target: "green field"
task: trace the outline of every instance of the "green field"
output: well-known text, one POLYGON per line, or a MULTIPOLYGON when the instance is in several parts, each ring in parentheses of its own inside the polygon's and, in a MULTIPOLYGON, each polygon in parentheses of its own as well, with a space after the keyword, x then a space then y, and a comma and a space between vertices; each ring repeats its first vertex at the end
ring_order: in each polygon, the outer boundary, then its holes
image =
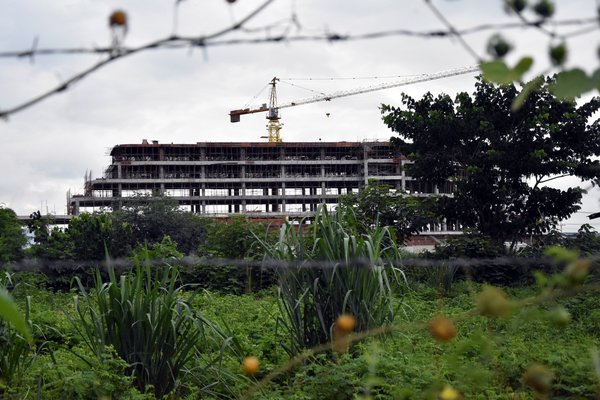
MULTIPOLYGON (((253 397, 271 399, 407 399, 437 398, 444 386, 449 385, 467 399, 535 398, 535 392, 523 382, 524 372, 533 364, 545 365, 554 377, 548 398, 565 399, 598 398, 600 385, 593 361, 600 343, 600 298, 592 283, 580 287, 576 293, 546 299, 540 304, 516 307, 508 317, 499 319, 464 314, 475 307, 475 297, 482 287, 478 284, 462 281, 453 284, 448 294, 443 295, 430 284, 413 282, 396 291, 395 298, 399 310, 395 322, 398 328, 392 333, 357 341, 347 353, 328 351, 309 357, 263 386, 253 397), (457 336, 446 343, 435 341, 427 330, 428 320, 440 313, 456 319, 457 336), (559 304, 569 311, 571 321, 558 318, 556 308, 559 304)), ((30 297, 30 318, 36 346, 23 352, 17 361, 14 375, 0 386, 3 398, 82 399, 117 399, 154 398, 150 387, 144 395, 136 389, 125 362, 112 353, 99 360, 85 343, 74 307, 74 295, 82 302, 80 290, 56 291, 46 287, 47 279, 41 274, 30 273, 12 275, 13 294, 22 310, 30 297)), ((255 293, 239 295, 199 290, 186 290, 178 293, 222 333, 236 339, 221 347, 214 333, 206 332, 194 355, 186 363, 169 398, 246 398, 253 387, 271 371, 286 364, 290 358, 282 346, 289 342, 289 338, 277 321, 281 314, 275 287, 255 293), (242 357, 253 354, 261 361, 261 369, 255 377, 245 377, 240 366, 242 357)), ((509 300, 520 300, 538 296, 538 287, 504 288, 509 300)), ((6 340, 1 349, 4 366, 10 364, 11 351, 6 340)), ((5 324, 2 339, 7 337, 5 324)))

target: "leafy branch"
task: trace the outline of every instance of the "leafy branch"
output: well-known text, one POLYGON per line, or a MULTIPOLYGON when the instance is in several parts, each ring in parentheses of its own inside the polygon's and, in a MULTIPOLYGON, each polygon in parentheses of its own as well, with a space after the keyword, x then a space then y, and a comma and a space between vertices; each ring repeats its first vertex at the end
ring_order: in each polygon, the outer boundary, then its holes
MULTIPOLYGON (((542 289, 539 294, 520 300, 510 300, 500 288, 488 286, 478 293, 473 293, 475 306, 471 309, 450 317, 439 315, 430 320, 389 325, 382 326, 361 332, 344 335, 327 343, 304 350, 280 366, 272 370, 251 386, 240 398, 251 399, 277 378, 310 360, 320 353, 332 351, 340 352, 340 349, 348 349, 350 345, 368 338, 374 338, 395 333, 405 334, 410 331, 419 331, 428 330, 433 338, 441 343, 452 341, 456 335, 455 324, 480 315, 491 319, 498 318, 504 318, 519 309, 536 305, 546 304, 550 301, 583 293, 596 292, 600 290, 600 284, 595 283, 581 285, 591 266, 591 261, 583 259, 572 261, 562 273, 548 277, 538 274, 538 284, 542 289)), ((550 310, 549 320, 557 326, 562 326, 570 320, 570 315, 562 308, 550 310)), ((559 254, 555 254, 557 260, 568 252, 563 249, 557 249, 559 254)), ((528 370, 522 377, 528 386, 527 378, 528 370)), ((532 386, 537 393, 539 388, 532 386)))

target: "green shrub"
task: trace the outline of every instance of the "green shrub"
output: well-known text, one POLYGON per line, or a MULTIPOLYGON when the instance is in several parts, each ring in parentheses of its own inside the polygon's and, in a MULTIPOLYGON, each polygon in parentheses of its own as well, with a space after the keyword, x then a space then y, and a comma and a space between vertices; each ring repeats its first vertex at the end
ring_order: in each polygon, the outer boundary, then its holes
POLYGON ((88 349, 77 348, 77 355, 72 351, 64 349, 59 349, 40 356, 25 376, 21 386, 10 388, 14 399, 26 398, 28 391, 35 393, 37 397, 46 400, 81 399, 109 399, 148 400, 155 397, 151 394, 141 394, 132 384, 132 377, 126 373, 127 369, 127 363, 116 355, 113 347, 108 347, 101 362, 97 362, 88 349), (92 356, 93 362, 86 361, 92 356))
POLYGON ((160 398, 174 389, 185 366, 201 352, 210 350, 210 335, 207 330, 217 332, 213 325, 183 299, 181 287, 177 287, 178 271, 173 267, 157 268, 146 265, 136 267, 135 271, 128 273, 117 278, 113 270, 109 269, 109 282, 103 282, 100 272, 96 270, 96 286, 88 292, 78 279, 80 295, 83 299, 83 304, 75 297, 75 309, 79 317, 74 323, 87 345, 100 361, 104 360, 108 346, 113 346, 119 356, 128 363, 128 370, 133 374, 136 387, 142 392, 152 384, 155 396, 160 398))
POLYGON ((295 354, 304 349, 328 342, 332 339, 332 328, 339 315, 346 313, 353 315, 357 320, 356 329, 361 331, 393 322, 396 312, 390 279, 397 279, 398 270, 394 269, 388 261, 399 259, 399 250, 392 230, 386 227, 375 226, 366 234, 358 234, 358 222, 351 211, 344 212, 340 209, 330 214, 323 205, 318 210, 307 238, 302 229, 288 224, 282 226, 278 243, 273 245, 265 244, 266 253, 271 259, 296 262, 307 262, 324 261, 323 267, 314 265, 276 268, 279 285, 279 302, 282 315, 280 322, 290 337, 290 346, 285 348, 289 354, 295 354))

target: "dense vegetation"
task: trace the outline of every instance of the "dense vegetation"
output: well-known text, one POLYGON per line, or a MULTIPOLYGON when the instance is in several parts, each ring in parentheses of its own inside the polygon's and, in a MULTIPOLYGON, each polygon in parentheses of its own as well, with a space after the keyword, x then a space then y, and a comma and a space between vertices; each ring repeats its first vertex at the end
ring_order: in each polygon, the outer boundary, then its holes
POLYGON ((195 399, 199 398, 338 399, 585 399, 600 397, 600 281, 597 266, 600 238, 589 226, 583 226, 575 237, 565 237, 552 229, 577 209, 581 191, 544 188, 543 181, 564 174, 599 181, 599 124, 588 125, 588 119, 600 106, 598 98, 581 107, 551 98, 544 85, 525 99, 519 111, 511 108, 517 94, 513 87, 496 87, 480 81, 474 99, 461 93, 456 100, 428 95, 418 102, 405 96, 404 108, 384 107, 385 122, 401 135, 397 143, 412 160, 411 175, 432 183, 454 181, 454 197, 420 199, 372 182, 360 193, 346 196, 334 212, 321 207, 309 225, 284 224, 279 230, 240 218, 211 222, 183 212, 165 198, 141 198, 139 204, 110 213, 84 214, 73 219, 66 230, 52 229, 42 215, 35 213, 29 226, 35 241, 28 249, 13 211, 0 208, 0 262, 7 269, 0 277, 0 397, 56 399, 195 399), (426 224, 447 218, 472 229, 418 257, 408 255, 401 245, 426 224), (519 251, 514 245, 527 233, 534 242, 519 251))
POLYGON ((286 224, 277 235, 240 218, 227 225, 215 222, 204 226, 208 238, 196 251, 204 255, 251 260, 266 256, 272 271, 254 271, 270 275, 261 288, 249 283, 247 265, 186 265, 175 241, 166 236, 156 243, 137 244, 131 252, 133 269, 84 271, 8 272, 0 280, 25 315, 32 342, 9 321, 0 322, 0 392, 3 398, 39 397, 45 399, 81 398, 149 399, 154 398, 374 399, 467 398, 591 398, 599 395, 600 378, 597 374, 600 314, 597 274, 585 257, 599 253, 600 239, 588 226, 572 239, 551 235, 521 256, 518 268, 499 270, 497 265, 469 264, 469 260, 488 260, 497 254, 493 243, 469 234, 440 248, 425 258, 409 258, 398 246, 394 228, 360 222, 351 208, 341 207, 331 214, 323 208, 308 230, 297 230, 286 224), (169 259, 168 264, 152 265, 143 262, 151 258, 169 259), (466 265, 444 264, 457 257, 466 265), (542 261, 537 257, 545 252, 555 258, 542 261), (257 357, 260 367, 247 361, 247 356, 257 357), (220 237, 235 245, 225 247, 220 237), (579 249, 568 251, 556 244, 579 249))

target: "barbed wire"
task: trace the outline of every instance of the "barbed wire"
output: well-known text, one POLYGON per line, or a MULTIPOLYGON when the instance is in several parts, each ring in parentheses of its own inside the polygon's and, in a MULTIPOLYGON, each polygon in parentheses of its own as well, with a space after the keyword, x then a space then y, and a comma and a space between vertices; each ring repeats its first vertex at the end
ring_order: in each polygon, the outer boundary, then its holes
MULTIPOLYGON (((227 27, 210 34, 192 38, 184 38, 174 35, 165 38, 159 39, 138 47, 130 48, 116 47, 111 47, 108 53, 109 57, 100 61, 70 78, 52 89, 17 106, 4 110, 0 110, 0 117, 5 119, 10 115, 34 105, 51 96, 67 90, 70 86, 103 67, 115 61, 146 50, 161 48, 169 43, 181 40, 200 45, 204 42, 215 39, 233 31, 241 29, 247 22, 251 20, 259 14, 275 0, 265 0, 262 4, 239 21, 227 27)), ((35 49, 37 42, 35 40, 32 56, 37 50, 35 49)))
MULTIPOLYGON (((223 46, 244 45, 284 42, 343 42, 380 39, 388 37, 408 36, 424 38, 439 38, 456 37, 464 48, 477 60, 482 60, 470 45, 464 40, 463 36, 489 30, 500 30, 520 28, 532 28, 539 29, 548 23, 548 19, 529 20, 519 14, 520 22, 481 24, 470 28, 458 29, 436 8, 430 0, 424 0, 426 4, 447 28, 446 30, 432 30, 426 31, 399 29, 352 34, 347 34, 326 32, 312 35, 289 35, 294 26, 300 31, 301 25, 293 6, 289 17, 258 27, 250 27, 244 26, 275 0, 267 0, 238 22, 234 22, 229 26, 208 35, 196 36, 183 36, 176 34, 180 1, 176 1, 174 6, 173 33, 169 36, 135 47, 126 47, 121 44, 103 47, 51 48, 38 48, 39 36, 34 39, 32 47, 26 50, 0 52, 0 58, 28 58, 32 63, 36 56, 53 55, 100 54, 109 56, 75 75, 51 89, 18 105, 0 111, 0 118, 7 119, 11 115, 28 108, 54 95, 64 92, 78 82, 102 68, 120 59, 145 51, 162 49, 203 48, 223 46), (219 39, 227 34, 235 31, 247 34, 264 33, 266 37, 219 39), (282 33, 271 36, 271 30, 282 27, 282 33)), ((552 21, 553 27, 591 25, 560 35, 552 32, 551 37, 567 38, 587 34, 599 29, 596 17, 552 21)))
MULTIPOLYGON (((195 37, 188 37, 173 35, 156 42, 161 42, 154 46, 140 46, 148 50, 189 48, 191 46, 206 47, 249 44, 263 44, 275 42, 281 42, 324 41, 328 42, 347 41, 358 41, 403 36, 410 36, 420 38, 446 38, 455 34, 468 35, 485 31, 524 28, 536 28, 548 21, 542 20, 523 22, 512 22, 492 24, 482 24, 468 28, 451 30, 417 30, 397 29, 349 34, 330 32, 308 35, 276 35, 259 38, 239 38, 224 40, 212 40, 205 36, 195 37)), ((0 52, 0 58, 28 58, 45 55, 110 54, 115 49, 111 46, 99 47, 51 48, 38 48, 33 45, 31 49, 0 52)), ((563 35, 582 35, 600 29, 597 18, 582 18, 580 19, 569 19, 553 21, 553 25, 560 26, 570 26, 593 25, 563 35)), ((265 27, 246 29, 240 27, 235 29, 242 32, 264 32, 265 27)), ((136 51, 136 47, 121 47, 122 51, 126 53, 136 51)))
MULTIPOLYGON (((192 255, 179 258, 170 258, 146 260, 136 260, 129 258, 111 258, 104 260, 46 260, 34 258, 3 264, 8 270, 18 272, 27 272, 61 270, 83 270, 99 268, 105 269, 114 268, 118 270, 125 270, 133 268, 139 265, 157 267, 165 266, 190 267, 234 267, 242 269, 251 268, 258 268, 266 270, 293 269, 369 268, 385 266, 401 269, 411 267, 419 268, 460 267, 470 268, 475 267, 526 267, 537 266, 558 267, 562 265, 551 258, 543 257, 522 257, 470 258, 461 257, 449 259, 431 259, 420 257, 406 257, 395 260, 380 259, 376 261, 372 261, 366 258, 333 261, 329 260, 290 260, 268 259, 259 260, 247 259, 238 259, 198 256, 192 255)), ((596 264, 600 262, 600 254, 585 258, 596 264)))

